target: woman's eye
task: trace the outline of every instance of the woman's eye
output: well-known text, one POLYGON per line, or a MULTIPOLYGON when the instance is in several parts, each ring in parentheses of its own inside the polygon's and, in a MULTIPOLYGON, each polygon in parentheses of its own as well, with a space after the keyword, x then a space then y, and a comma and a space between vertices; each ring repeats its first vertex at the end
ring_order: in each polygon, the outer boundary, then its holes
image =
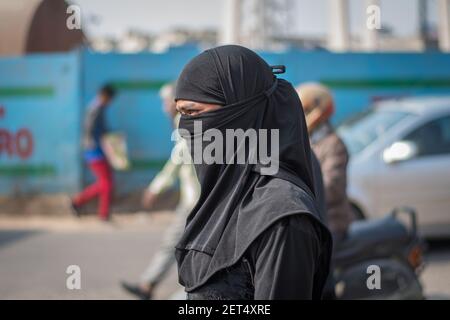
POLYGON ((197 114, 197 111, 195 110, 183 110, 183 111, 182 113, 186 115, 193 115, 197 114))

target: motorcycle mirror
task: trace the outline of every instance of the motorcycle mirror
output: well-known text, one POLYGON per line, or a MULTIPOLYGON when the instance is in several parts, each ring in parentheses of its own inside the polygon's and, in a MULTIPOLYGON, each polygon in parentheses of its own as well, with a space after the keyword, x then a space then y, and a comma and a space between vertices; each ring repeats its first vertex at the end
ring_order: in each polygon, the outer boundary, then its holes
POLYGON ((383 159, 385 163, 390 164, 411 159, 417 155, 418 151, 417 145, 413 142, 409 141, 399 141, 394 143, 383 151, 383 159))

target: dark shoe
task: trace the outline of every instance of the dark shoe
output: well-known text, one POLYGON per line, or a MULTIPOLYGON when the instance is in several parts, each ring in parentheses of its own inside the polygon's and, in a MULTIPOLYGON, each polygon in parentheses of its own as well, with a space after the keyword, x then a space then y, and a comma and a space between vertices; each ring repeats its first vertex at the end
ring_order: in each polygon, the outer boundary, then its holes
POLYGON ((121 282, 121 285, 124 290, 140 299, 141 300, 151 300, 151 292, 147 292, 143 290, 139 287, 139 285, 130 284, 125 282, 121 282))
POLYGON ((80 218, 81 216, 80 207, 73 203, 75 202, 71 201, 71 212, 75 217, 80 218))

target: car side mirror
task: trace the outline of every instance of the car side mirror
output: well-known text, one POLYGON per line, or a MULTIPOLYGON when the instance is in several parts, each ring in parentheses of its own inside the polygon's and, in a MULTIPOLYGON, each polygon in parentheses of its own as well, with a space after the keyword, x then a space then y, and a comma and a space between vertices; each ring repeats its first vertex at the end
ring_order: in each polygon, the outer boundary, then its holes
POLYGON ((417 145, 413 142, 409 141, 399 141, 394 143, 383 151, 383 158, 384 162, 388 164, 392 164, 397 162, 404 161, 414 158, 418 153, 418 149, 417 145))

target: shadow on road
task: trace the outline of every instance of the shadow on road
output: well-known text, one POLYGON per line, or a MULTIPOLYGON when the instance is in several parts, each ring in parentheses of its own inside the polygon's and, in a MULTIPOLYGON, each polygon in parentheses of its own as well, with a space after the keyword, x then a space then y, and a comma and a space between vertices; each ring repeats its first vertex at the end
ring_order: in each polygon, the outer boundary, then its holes
POLYGON ((0 247, 22 240, 42 233, 42 231, 32 230, 0 230, 0 247))

